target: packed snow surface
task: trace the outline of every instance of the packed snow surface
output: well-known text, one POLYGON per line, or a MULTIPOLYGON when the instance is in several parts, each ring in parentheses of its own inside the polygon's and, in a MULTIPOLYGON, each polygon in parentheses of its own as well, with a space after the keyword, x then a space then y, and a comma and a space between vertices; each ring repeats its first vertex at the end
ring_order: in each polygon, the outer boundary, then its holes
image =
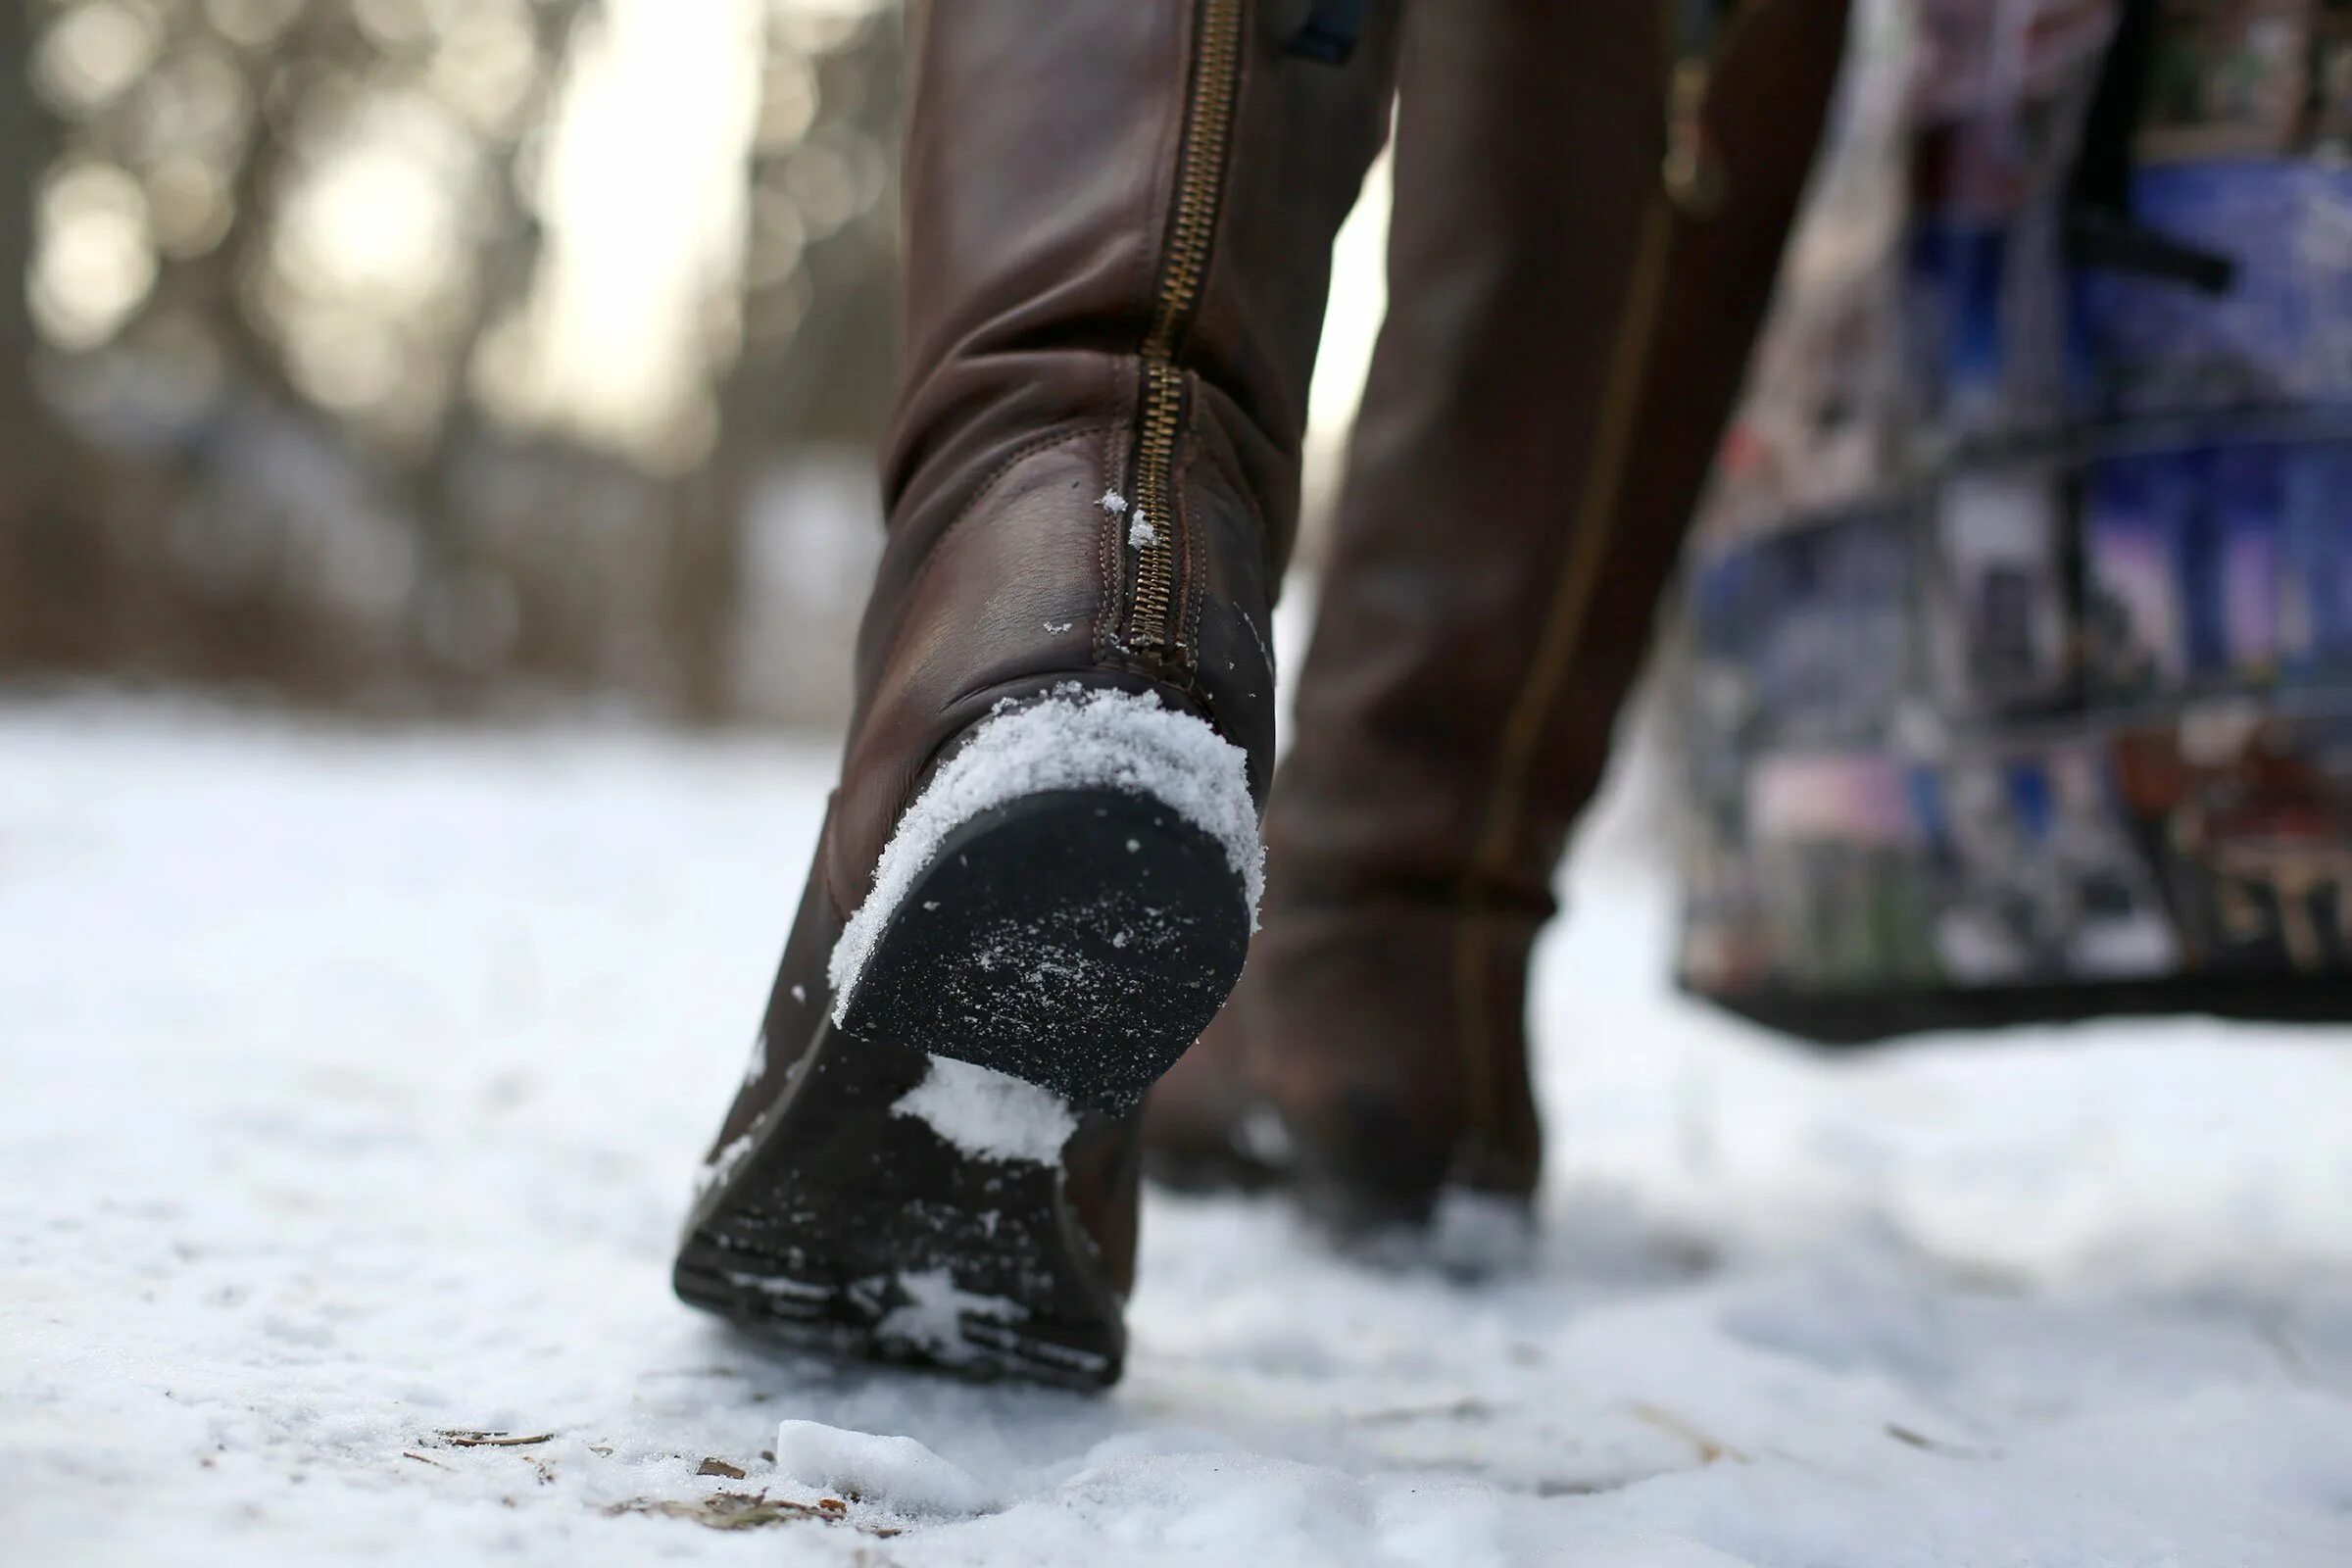
POLYGON ((1673 998, 1663 983, 1669 901, 1655 870, 1602 828, 1580 853, 1534 1004, 1553 1143, 1542 1229, 1487 1283, 1335 1258, 1270 1201, 1151 1200, 1128 1381, 1107 1397, 957 1383, 771 1352, 672 1300, 665 1270, 699 1154, 740 1074, 821 810, 830 759, 775 743, 361 734, 133 706, 0 708, 0 1561, 12 1564, 630 1563, 955 1565, 1551 1563, 1584 1568, 2343 1567, 2352 1551, 2352 1059, 2342 1035, 2178 1021, 1948 1041, 1840 1063, 1804 1056, 1673 998))
POLYGON ((1076 1128, 1076 1117, 1067 1102, 1048 1090, 1002 1072, 953 1058, 934 1056, 923 1081, 894 1103, 894 1113, 919 1118, 947 1142, 971 1157, 990 1160, 1043 1162, 1054 1160, 1076 1128))
POLYGON ((974 728, 905 811, 876 866, 872 888, 846 923, 828 961, 836 1023, 844 1018, 859 978, 887 925, 948 836, 981 812, 1026 796, 1054 790, 1105 788, 1155 799, 1217 842, 1241 879, 1253 920, 1263 882, 1263 853, 1243 752, 1199 717, 1163 707, 1157 696, 1067 683, 1036 702, 1004 705, 974 728))

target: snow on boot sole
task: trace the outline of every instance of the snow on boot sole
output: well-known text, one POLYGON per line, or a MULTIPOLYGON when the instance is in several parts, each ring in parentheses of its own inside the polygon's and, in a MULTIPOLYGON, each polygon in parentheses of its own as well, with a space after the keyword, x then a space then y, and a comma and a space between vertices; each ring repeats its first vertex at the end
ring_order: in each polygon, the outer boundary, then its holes
POLYGON ((1252 925, 1250 895, 1223 843, 1154 797, 1108 788, 1050 790, 987 808, 949 833, 878 933, 839 1018, 843 1033, 977 1063, 1096 1106, 1131 1107, 1198 1038, 1238 981, 1252 925))
MULTIPOLYGON (((979 1378, 1012 1377, 1083 1389, 1108 1388, 1121 1374, 1125 1345, 1121 1297, 1069 1200, 1058 1159, 984 1157, 951 1140, 915 1097, 935 1068, 921 1052, 845 1037, 826 1023, 774 1108, 717 1157, 688 1224, 672 1277, 679 1298, 755 1331, 823 1353, 935 1368, 979 1378)), ((1072 1129, 1085 1113, 1049 1105, 1072 1129)))

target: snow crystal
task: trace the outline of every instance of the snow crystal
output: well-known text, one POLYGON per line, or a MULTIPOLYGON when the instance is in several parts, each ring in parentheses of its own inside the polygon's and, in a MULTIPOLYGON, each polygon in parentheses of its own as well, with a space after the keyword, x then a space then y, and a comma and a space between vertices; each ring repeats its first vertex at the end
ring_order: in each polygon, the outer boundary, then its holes
POLYGON ((916 1117, 926 1123, 943 1139, 971 1158, 1009 1161, 1054 1162, 1076 1128, 1076 1119, 1066 1102, 1050 1091, 1002 1072, 952 1058, 934 1055, 926 1079, 893 1104, 893 1114, 916 1117))
POLYGON ((1023 796, 1053 790, 1105 787, 1156 799, 1220 843, 1243 885, 1253 927, 1263 880, 1263 852, 1248 783, 1246 754, 1198 717, 1163 707, 1156 694, 1086 688, 1071 680, 1041 702, 996 710, 976 729, 906 810, 878 861, 871 892, 847 923, 829 960, 836 1023, 842 1021, 859 977, 885 927, 948 835, 973 815, 1023 796))
POLYGON ((1128 502, 1113 489, 1107 489, 1098 504, 1105 512, 1114 515, 1123 514, 1128 509, 1128 502))
POLYGON ((979 1480, 910 1437, 870 1435, 804 1420, 786 1419, 779 1424, 773 1450, 778 1478, 906 1516, 968 1516, 989 1512, 1001 1502, 979 1480))
POLYGON ((1141 551, 1158 542, 1159 534, 1145 513, 1139 510, 1131 522, 1128 538, 1131 547, 1141 551))

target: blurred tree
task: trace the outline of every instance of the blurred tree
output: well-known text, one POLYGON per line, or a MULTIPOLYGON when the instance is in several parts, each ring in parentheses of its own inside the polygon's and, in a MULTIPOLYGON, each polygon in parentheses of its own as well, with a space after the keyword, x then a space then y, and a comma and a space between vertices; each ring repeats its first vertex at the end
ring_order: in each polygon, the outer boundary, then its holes
POLYGON ((28 296, 37 196, 54 146, 55 126, 32 90, 29 69, 34 21, 24 4, 0 5, 0 663, 43 662, 84 655, 103 633, 61 608, 93 588, 104 568, 87 523, 93 514, 92 468, 41 397, 38 380, 38 341, 28 296))
POLYGON ((63 667, 247 681, 325 701, 473 706, 548 689, 615 690, 682 717, 724 718, 737 705, 736 623, 762 611, 742 589, 745 517, 769 475, 810 442, 872 446, 893 374, 896 18, 858 0, 716 0, 697 18, 703 52, 651 78, 631 52, 682 32, 655 0, 21 0, 0 4, 0 278, 15 280, 0 318, 0 670, 63 667), (583 336, 617 296, 579 287, 582 256, 605 266, 667 263, 709 295, 672 329, 648 289, 631 304, 687 381, 673 394, 623 395, 654 375, 615 362, 581 374, 583 336), (727 154, 671 145, 702 168, 598 168, 593 150, 654 145, 684 103, 642 100, 647 92, 720 98, 730 72, 744 77, 743 169, 725 179, 727 154), (651 233, 625 228, 649 179, 742 206, 739 239, 710 212, 651 233), (618 262, 592 243, 617 217, 633 246, 618 262), (579 79, 589 62, 607 77, 599 95, 579 79))
MULTIPOLYGON (((888 419, 898 368, 897 143, 902 115, 900 20, 897 11, 808 15, 783 3, 765 7, 758 107, 747 171, 750 191, 739 300, 740 349, 716 390, 717 434, 670 610, 680 638, 695 650, 693 702, 705 710, 727 703, 739 676, 728 667, 737 617, 760 610, 733 600, 734 615, 710 615, 702 608, 745 585, 743 527, 779 454, 817 446, 870 451, 888 419)), ((833 626, 809 629, 846 652, 855 620, 844 612, 833 626)), ((854 513, 843 521, 860 527, 867 519, 854 513)))
POLYGON ((27 294, 32 243, 31 220, 35 173, 43 160, 37 148, 35 113, 27 70, 29 30, 24 7, 14 4, 0 8, 0 277, 8 285, 0 290, 0 424, 8 453, 22 455, 31 450, 24 443, 35 410, 31 373, 34 339, 27 294))

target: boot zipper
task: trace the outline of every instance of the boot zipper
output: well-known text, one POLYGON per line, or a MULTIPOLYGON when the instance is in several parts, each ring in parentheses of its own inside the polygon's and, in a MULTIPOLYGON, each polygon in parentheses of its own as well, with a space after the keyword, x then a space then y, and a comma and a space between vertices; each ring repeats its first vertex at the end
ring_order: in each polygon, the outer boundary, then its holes
POLYGON ((1138 424, 1132 509, 1126 515, 1128 541, 1137 553, 1133 599, 1124 640, 1130 647, 1167 649, 1182 643, 1173 612, 1180 547, 1180 513, 1174 469, 1184 405, 1184 375, 1175 358, 1200 288, 1216 227, 1242 58, 1243 0, 1201 0, 1195 70, 1189 89, 1179 165, 1176 201, 1149 331, 1143 345, 1144 386, 1138 424))

